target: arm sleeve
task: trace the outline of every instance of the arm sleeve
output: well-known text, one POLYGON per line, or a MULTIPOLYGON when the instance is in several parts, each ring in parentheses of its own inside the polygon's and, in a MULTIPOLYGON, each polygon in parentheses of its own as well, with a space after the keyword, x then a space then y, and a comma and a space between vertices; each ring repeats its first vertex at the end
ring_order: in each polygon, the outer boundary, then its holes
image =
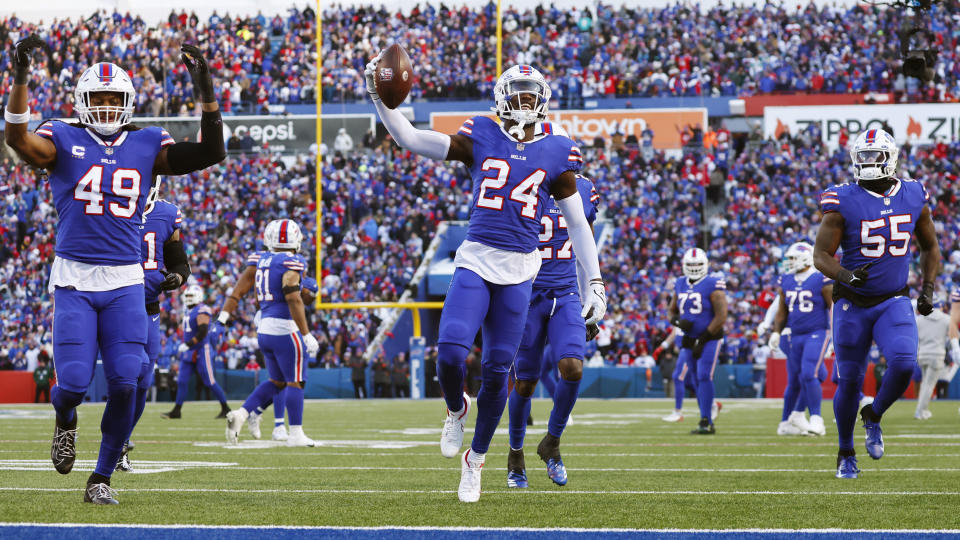
POLYGON ((181 175, 200 170, 220 162, 226 157, 223 135, 223 128, 221 116, 219 111, 203 112, 200 121, 201 141, 197 143, 189 142, 181 142, 169 145, 167 156, 167 161, 172 172, 177 175, 181 175))
POLYGON ((180 275, 182 279, 182 284, 186 284, 191 274, 191 268, 189 264, 183 243, 179 240, 172 242, 168 242, 163 245, 163 250, 164 262, 167 269, 180 275))
POLYGON ((420 130, 414 127, 399 111, 387 108, 381 101, 375 99, 374 103, 381 119, 389 132, 399 146, 415 153, 433 159, 446 160, 450 145, 450 136, 445 134, 430 130, 420 130))
POLYGON ((583 203, 578 191, 572 195, 557 202, 567 223, 568 230, 579 265, 582 265, 588 280, 601 279, 601 276, 596 245, 592 232, 583 211, 583 203))
POLYGON ((779 293, 768 308, 763 320, 762 324, 768 328, 772 328, 775 317, 779 307, 780 297, 779 293))

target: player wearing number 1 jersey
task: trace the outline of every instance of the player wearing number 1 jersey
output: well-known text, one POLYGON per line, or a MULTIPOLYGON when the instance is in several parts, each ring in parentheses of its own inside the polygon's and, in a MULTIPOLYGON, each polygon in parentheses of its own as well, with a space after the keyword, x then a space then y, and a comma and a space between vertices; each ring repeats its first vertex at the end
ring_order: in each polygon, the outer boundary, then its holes
POLYGON ((5 112, 5 140, 26 163, 46 170, 58 216, 55 259, 50 272, 49 288, 54 298, 53 346, 58 385, 50 392, 57 417, 51 456, 58 473, 69 474, 75 461, 76 411, 93 377, 97 351, 101 353, 108 384, 108 399, 101 424, 102 440, 97 465, 88 480, 83 500, 97 504, 118 504, 109 482, 130 430, 134 414, 136 385, 143 361, 147 332, 140 230, 143 209, 152 180, 157 175, 185 174, 215 164, 225 157, 220 116, 209 71, 199 48, 182 45, 182 57, 202 101, 201 143, 177 143, 160 127, 138 129, 130 124, 137 96, 130 77, 123 69, 112 63, 97 63, 82 72, 73 93, 80 123, 45 122, 33 133, 27 133, 29 68, 33 51, 47 46, 39 36, 31 35, 17 43, 13 61, 14 83, 5 112))
POLYGON ((542 75, 529 65, 512 66, 501 75, 494 88, 495 110, 503 124, 481 115, 467 120, 455 135, 415 129, 400 112, 386 107, 377 94, 374 76, 380 55, 366 67, 367 89, 385 126, 401 147, 430 158, 460 161, 469 168, 473 179, 473 198, 467 237, 456 253, 456 268, 441 315, 438 344, 438 376, 447 407, 447 416, 441 436, 441 455, 452 458, 459 453, 471 399, 463 392, 466 358, 478 330, 483 327, 482 382, 477 398, 477 418, 472 445, 461 455, 461 478, 457 496, 464 502, 479 501, 482 464, 507 400, 507 373, 520 345, 534 280, 541 263, 538 240, 545 203, 552 194, 566 221, 573 248, 590 284, 582 313, 591 325, 603 317, 606 307, 605 289, 600 274, 596 246, 577 187, 576 174, 583 164, 579 148, 545 121, 551 90, 542 75))
POLYGON ((859 472, 853 444, 853 434, 858 405, 858 391, 862 386, 870 345, 875 341, 886 358, 888 366, 875 400, 859 410, 866 432, 866 450, 873 459, 880 459, 885 451, 880 423, 882 414, 907 390, 916 364, 918 345, 918 332, 907 285, 910 262, 910 239, 915 232, 920 250, 919 262, 923 283, 916 310, 924 316, 933 312, 932 296, 940 262, 940 252, 925 188, 918 182, 895 177, 899 150, 893 138, 883 130, 872 129, 859 134, 851 150, 855 182, 830 187, 821 194, 820 205, 823 216, 816 240, 814 258, 816 268, 834 281, 833 335, 838 371, 838 387, 833 401, 839 439, 836 477, 856 478, 859 472), (841 245, 843 258, 838 262, 833 256, 841 245))

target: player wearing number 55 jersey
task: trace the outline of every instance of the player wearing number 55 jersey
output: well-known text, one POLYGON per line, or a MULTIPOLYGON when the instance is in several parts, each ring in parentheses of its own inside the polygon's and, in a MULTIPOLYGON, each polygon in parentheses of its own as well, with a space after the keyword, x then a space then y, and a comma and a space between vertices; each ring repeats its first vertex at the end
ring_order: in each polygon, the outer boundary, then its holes
POLYGON ((415 129, 400 112, 386 107, 377 94, 374 77, 379 55, 366 68, 367 89, 385 126, 401 147, 431 158, 459 161, 467 165, 473 179, 472 207, 466 241, 457 250, 454 273, 440 319, 437 372, 448 410, 441 437, 441 454, 451 458, 458 454, 471 401, 463 391, 466 358, 478 330, 483 328, 482 382, 477 398, 478 411, 472 446, 461 456, 461 478, 457 496, 464 502, 477 502, 480 496, 480 481, 482 464, 507 400, 507 373, 520 345, 531 294, 532 282, 541 267, 538 240, 545 203, 552 194, 566 221, 574 250, 590 284, 582 314, 593 324, 604 316, 606 301, 594 239, 583 209, 583 201, 577 189, 576 173, 583 166, 579 147, 545 121, 551 90, 542 75, 529 65, 512 66, 501 75, 494 88, 495 111, 504 124, 480 115, 467 120, 455 135, 415 129))
POLYGON ((887 370, 874 402, 861 408, 860 413, 866 432, 866 450, 873 459, 880 459, 885 451, 879 421, 882 415, 907 389, 915 366, 918 348, 918 331, 907 289, 911 235, 916 234, 920 252, 920 267, 923 283, 916 310, 924 316, 933 312, 932 299, 935 279, 940 266, 940 252, 927 201, 927 192, 919 182, 895 178, 899 149, 891 136, 882 130, 873 129, 860 133, 851 150, 855 182, 831 187, 821 194, 820 207, 824 215, 816 240, 814 260, 817 269, 834 280, 833 335, 838 371, 838 386, 834 399, 834 411, 837 423, 839 442, 837 478, 856 478, 859 472, 853 444, 853 433, 858 407, 858 391, 862 386, 870 344, 875 340, 887 361, 887 370), (838 262, 833 255, 841 245, 843 258, 838 262))
POLYGON ((58 214, 56 256, 51 269, 49 288, 55 299, 53 348, 58 384, 52 391, 52 402, 57 414, 51 457, 59 473, 70 473, 75 459, 76 411, 92 379, 98 348, 101 354, 108 383, 108 399, 101 425, 103 436, 97 465, 87 482, 84 500, 98 504, 117 504, 109 481, 133 422, 137 378, 143 362, 147 330, 143 272, 140 255, 142 212, 152 179, 158 175, 178 175, 205 168, 225 158, 219 111, 206 62, 197 47, 183 45, 182 58, 193 80, 204 111, 201 121, 202 143, 175 143, 165 131, 156 127, 138 129, 130 124, 137 96, 129 75, 120 67, 110 63, 98 63, 82 72, 75 88, 75 107, 81 123, 45 122, 33 133, 27 133, 29 68, 33 51, 47 46, 39 36, 33 34, 17 43, 14 59, 14 83, 5 112, 5 141, 31 166, 47 169, 54 203, 58 214))

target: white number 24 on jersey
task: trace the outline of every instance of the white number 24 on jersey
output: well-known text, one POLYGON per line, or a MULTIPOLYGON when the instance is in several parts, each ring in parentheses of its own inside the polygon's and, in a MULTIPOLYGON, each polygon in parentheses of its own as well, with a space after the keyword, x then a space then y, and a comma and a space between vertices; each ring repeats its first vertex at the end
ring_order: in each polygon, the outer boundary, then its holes
MULTIPOLYGON (((487 192, 501 189, 507 184, 510 171, 510 163, 504 160, 493 158, 487 158, 480 167, 483 172, 496 170, 497 174, 493 177, 483 177, 477 201, 477 207, 503 211, 503 196, 497 195, 488 196, 487 192)), ((509 199, 523 204, 521 216, 536 220, 536 212, 538 201, 538 189, 546 177, 546 171, 538 169, 525 178, 515 187, 510 192, 509 199)))

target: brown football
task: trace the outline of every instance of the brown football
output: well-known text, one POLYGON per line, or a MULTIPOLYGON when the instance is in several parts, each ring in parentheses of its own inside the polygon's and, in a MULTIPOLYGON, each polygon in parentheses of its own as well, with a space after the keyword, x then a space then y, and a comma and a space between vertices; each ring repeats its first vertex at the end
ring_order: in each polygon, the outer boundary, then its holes
POLYGON ((399 44, 393 44, 384 53, 376 67, 375 82, 377 92, 386 107, 394 109, 404 101, 409 93, 413 82, 413 73, 409 57, 404 49, 399 44))

